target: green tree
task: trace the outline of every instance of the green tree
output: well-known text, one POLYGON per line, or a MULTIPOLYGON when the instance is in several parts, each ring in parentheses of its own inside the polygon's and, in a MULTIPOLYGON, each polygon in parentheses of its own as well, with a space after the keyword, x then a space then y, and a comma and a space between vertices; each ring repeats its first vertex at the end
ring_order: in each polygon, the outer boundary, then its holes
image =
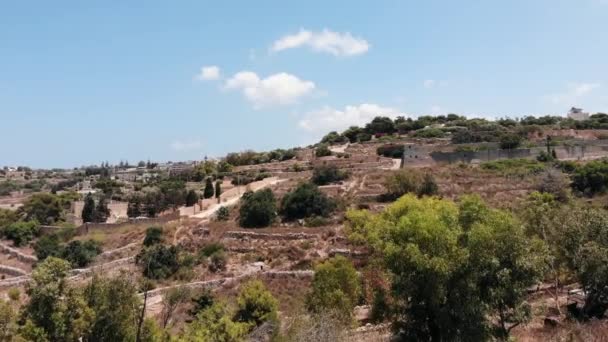
POLYGON ((26 324, 21 334, 28 340, 69 341, 78 341, 80 337, 86 334, 90 331, 94 313, 86 304, 81 293, 67 284, 66 279, 70 266, 68 262, 54 257, 49 257, 37 266, 32 273, 32 281, 26 286, 26 291, 30 299, 24 309, 24 317, 26 324))
POLYGON ((281 202, 281 214, 288 220, 300 219, 315 216, 321 216, 326 217, 334 210, 336 206, 335 202, 319 190, 317 186, 311 183, 300 183, 295 189, 287 193, 283 198, 281 202))
POLYGON ((17 316, 15 312, 9 303, 4 301, 0 299, 0 342, 9 342, 13 341, 16 336, 17 332, 17 316))
POLYGON ((272 190, 268 189, 264 189, 257 192, 246 192, 241 199, 241 205, 239 213, 239 223, 242 227, 249 228, 259 228, 269 226, 274 220, 276 216, 276 201, 272 190))
POLYGON ((179 261, 179 254, 177 246, 167 246, 160 244, 156 244, 149 247, 145 247, 136 257, 136 262, 141 268, 144 275, 145 276, 150 279, 165 279, 174 274, 178 271, 180 266, 179 261))
POLYGON ((85 197, 84 204, 81 215, 83 222, 87 223, 88 222, 94 222, 95 218, 95 203, 93 197, 91 193, 90 193, 85 197))
POLYGON ((508 213, 490 209, 474 198, 465 198, 459 207, 451 201, 430 197, 417 198, 412 195, 405 195, 378 215, 363 212, 351 211, 347 215, 350 222, 349 234, 353 241, 366 243, 372 251, 383 257, 385 266, 392 274, 392 295, 396 300, 394 306, 397 319, 393 325, 395 331, 406 339, 439 341, 448 339, 485 340, 493 332, 496 337, 506 338, 512 328, 529 318, 529 307, 525 302, 526 289, 541 279, 545 269, 547 252, 541 240, 527 237, 523 227, 508 213), (497 324, 493 324, 489 317, 499 317, 497 324))
POLYGON ((39 261, 42 261, 48 257, 52 256, 55 257, 61 257, 63 252, 63 248, 61 245, 59 237, 55 234, 41 236, 34 245, 34 249, 36 256, 39 261))
POLYGON ((354 143, 358 141, 358 136, 361 132, 362 134, 364 130, 357 126, 352 126, 342 133, 343 137, 344 136, 352 143, 354 143))
POLYGON ((139 309, 141 305, 141 300, 137 294, 137 287, 130 278, 124 274, 118 277, 108 278, 95 274, 84 290, 84 294, 87 304, 95 313, 93 322, 89 333, 84 340, 90 342, 113 341, 135 341, 135 324, 139 309))
POLYGON ((395 132, 395 125, 392 119, 388 117, 383 117, 379 116, 376 117, 369 123, 365 126, 365 131, 370 134, 374 135, 375 134, 391 134, 395 132))
POLYGON ((19 219, 17 212, 11 210, 5 209, 0 208, 0 232, 7 226, 18 221, 19 219))
POLYGON ((196 191, 194 190, 189 190, 186 197, 186 201, 185 205, 188 207, 194 206, 197 202, 198 204, 199 197, 196 191))
POLYGON ((323 157, 332 155, 332 153, 327 144, 319 144, 315 149, 315 156, 318 157, 323 157))
POLYGON ((511 133, 501 135, 499 145, 501 149, 514 149, 520 146, 522 138, 519 135, 511 133))
POLYGON ((258 280, 252 280, 243 285, 237 297, 237 310, 235 316, 235 321, 244 323, 248 325, 250 330, 266 322, 276 323, 278 320, 278 302, 262 282, 258 280))
POLYGON ((222 193, 222 189, 221 187, 222 183, 219 179, 215 184, 215 196, 218 201, 219 204, 220 200, 220 197, 222 193))
POLYGON ((36 237, 39 233, 39 226, 38 222, 34 221, 19 221, 9 225, 5 227, 3 232, 5 237, 13 242, 14 245, 18 247, 24 245, 28 243, 36 237))
POLYGON ((244 341, 248 330, 247 324, 233 321, 231 317, 232 315, 226 303, 219 302, 214 304, 197 314, 196 319, 187 327, 182 340, 189 342, 207 341, 228 342, 239 342, 244 341))
POLYGON ((598 161, 591 161, 583 165, 576 168, 572 176, 572 187, 582 193, 589 196, 606 192, 608 188, 608 160, 600 160, 598 161))
POLYGON ((223 206, 221 206, 218 210, 216 215, 216 219, 219 221, 226 221, 229 219, 230 213, 229 209, 227 207, 223 206))
POLYGON ((109 208, 108 208, 105 200, 102 196, 95 207, 94 213, 94 217, 93 222, 98 222, 102 223, 106 222, 107 219, 110 214, 109 208))
POLYGON ((74 240, 68 243, 66 247, 62 249, 61 257, 71 263, 72 267, 84 267, 88 265, 93 261, 95 257, 101 253, 101 245, 96 241, 90 239, 86 241, 74 240))
POLYGON ((214 193, 214 189, 213 184, 211 178, 207 178, 205 182, 205 185, 203 195, 205 199, 208 199, 213 197, 214 193))
POLYGON ((25 214, 27 220, 35 220, 44 225, 52 225, 62 220, 63 218, 63 209, 61 201, 57 196, 49 193, 38 193, 31 196, 19 210, 25 214))
POLYGON ((356 271, 350 262, 343 257, 339 256, 328 260, 316 266, 310 294, 308 294, 306 304, 309 311, 315 313, 321 313, 329 311, 334 311, 341 319, 348 320, 352 317, 353 310, 357 302, 360 292, 360 285, 359 278, 356 271))

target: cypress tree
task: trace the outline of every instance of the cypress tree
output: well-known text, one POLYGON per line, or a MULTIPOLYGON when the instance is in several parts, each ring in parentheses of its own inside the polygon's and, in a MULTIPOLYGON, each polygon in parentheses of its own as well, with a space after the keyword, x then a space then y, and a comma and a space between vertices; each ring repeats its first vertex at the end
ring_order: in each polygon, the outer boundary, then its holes
POLYGON ((213 183, 212 182, 211 178, 207 178, 206 181, 204 190, 203 195, 205 199, 207 199, 213 197, 214 193, 213 183))
POLYGON ((89 192, 86 197, 81 216, 83 221, 85 223, 94 221, 95 211, 95 203, 91 194, 89 192))

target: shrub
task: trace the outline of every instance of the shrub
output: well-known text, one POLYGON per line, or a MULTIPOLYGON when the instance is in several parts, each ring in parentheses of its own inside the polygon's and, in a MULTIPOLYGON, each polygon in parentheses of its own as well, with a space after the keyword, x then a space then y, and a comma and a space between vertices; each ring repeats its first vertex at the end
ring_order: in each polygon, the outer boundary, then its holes
POLYGON ((306 304, 309 311, 314 313, 318 313, 335 310, 342 319, 349 320, 359 297, 360 291, 360 287, 359 278, 355 269, 352 265, 346 258, 340 256, 328 260, 320 264, 315 267, 315 274, 311 286, 312 290, 308 295, 306 304))
POLYGON ((212 198, 214 195, 214 187, 212 181, 212 179, 208 177, 205 182, 205 185, 203 193, 203 197, 206 199, 212 198))
POLYGON ((225 270, 227 264, 228 258, 226 254, 223 249, 214 252, 210 255, 209 260, 209 270, 213 272, 217 272, 220 271, 225 270))
POLYGON ((315 152, 315 156, 318 157, 330 156, 332 153, 329 149, 328 145, 326 144, 320 144, 316 147, 315 152))
POLYGON ((499 145, 501 149, 514 149, 520 146, 522 138, 519 135, 511 133, 501 135, 499 145))
POLYGON ((143 245, 147 247, 150 246, 161 243, 163 239, 162 237, 163 233, 163 231, 162 227, 156 226, 151 226, 153 227, 148 227, 146 230, 146 234, 143 243, 143 245))
POLYGON ((444 136, 444 132, 440 129, 436 128, 425 128, 419 130, 415 132, 413 136, 417 138, 441 138, 444 136))
POLYGON ((535 174, 539 173, 545 169, 546 165, 535 160, 523 159, 505 159, 503 160, 498 160, 484 163, 480 164, 480 167, 485 170, 497 171, 506 175, 522 175, 535 174))
POLYGON ((416 193, 422 180, 421 174, 414 170, 399 170, 392 173, 385 178, 384 185, 386 190, 386 194, 382 196, 384 200, 393 200, 407 193, 416 193))
POLYGON ((340 170, 334 165, 322 165, 314 168, 312 178, 312 182, 317 185, 326 185, 335 182, 341 181, 349 177, 346 172, 340 170))
POLYGON ((335 202, 326 195, 320 191, 316 185, 311 183, 302 183, 297 186, 297 188, 287 193, 283 198, 281 204, 281 214, 288 220, 300 219, 315 216, 320 216, 327 217, 335 208, 335 202))
POLYGON ((39 234, 39 225, 37 221, 20 221, 13 223, 4 228, 3 233, 6 238, 12 241, 14 245, 18 247, 24 245, 28 243, 35 237, 39 234))
POLYGON ((608 184, 608 160, 600 160, 596 161, 591 161, 581 166, 577 167, 572 176, 572 187, 580 192, 589 196, 592 196, 596 194, 603 193, 607 190, 608 184))
POLYGON ((428 173, 424 175, 422 183, 418 189, 417 192, 418 196, 433 196, 438 194, 438 187, 433 176, 429 173, 428 173))
POLYGON ((223 244, 215 242, 213 242, 206 245, 199 251, 199 255, 202 257, 208 257, 217 252, 222 251, 225 249, 223 244))
POLYGON ((235 316, 235 321, 246 323, 252 328, 260 325, 265 322, 271 322, 276 323, 278 320, 278 316, 277 312, 278 308, 278 302, 267 289, 265 285, 260 280, 252 280, 245 284, 244 284, 237 297, 237 310, 235 316))
POLYGON ((185 202, 186 201, 185 205, 188 207, 194 206, 198 201, 199 199, 199 197, 196 191, 194 190, 189 190, 186 196, 185 202))
POLYGON ((250 191, 244 194, 241 200, 239 223, 242 227, 249 228, 259 228, 269 226, 275 219, 277 210, 275 198, 271 189, 265 189, 254 193, 250 191))
POLYGON ((34 245, 34 249, 37 259, 41 261, 51 256, 56 257, 60 257, 63 251, 59 238, 55 233, 50 235, 45 235, 39 238, 34 245))
POLYGON ((402 158, 404 151, 405 146, 401 144, 387 144, 381 146, 377 148, 377 154, 385 157, 392 158, 402 158))
POLYGON ((99 245, 99 243, 93 240, 88 240, 84 242, 78 240, 74 240, 67 244, 67 246, 62 250, 61 257, 71 263, 72 267, 84 267, 91 263, 96 256, 101 252, 101 248, 99 245))
POLYGON ((372 139, 372 135, 368 133, 364 132, 363 132, 356 135, 356 141, 359 142, 366 142, 371 140, 372 139))
POLYGON ((327 218, 320 216, 312 216, 314 217, 309 217, 304 220, 304 225, 307 227, 317 227, 324 226, 328 224, 328 222, 327 218))
POLYGON ((179 270, 178 251, 177 247, 173 246, 168 247, 161 244, 156 244, 145 248, 136 256, 136 262, 141 268, 144 275, 145 276, 150 279, 165 279, 174 274, 179 270))
POLYGON ((228 208, 224 206, 223 206, 219 208, 216 214, 216 219, 219 221, 227 221, 229 218, 230 213, 228 208))
POLYGON ((10 288, 7 293, 10 300, 14 302, 18 301, 20 298, 21 294, 19 289, 17 288, 10 288))

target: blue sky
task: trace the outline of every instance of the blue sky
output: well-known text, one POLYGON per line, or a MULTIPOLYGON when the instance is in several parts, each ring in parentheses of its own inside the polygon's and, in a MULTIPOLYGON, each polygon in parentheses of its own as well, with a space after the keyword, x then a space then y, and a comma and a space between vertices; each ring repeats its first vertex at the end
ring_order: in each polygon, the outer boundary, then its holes
POLYGON ((376 114, 417 116, 423 114, 457 113, 472 116, 497 117, 564 113, 574 104, 593 112, 608 111, 608 0, 316 1, 287 2, 283 1, 0 1, 0 120, 2 124, 0 165, 28 165, 36 167, 67 167, 108 161, 153 159, 158 161, 198 159, 246 149, 260 150, 309 144, 325 132, 364 122, 376 114))

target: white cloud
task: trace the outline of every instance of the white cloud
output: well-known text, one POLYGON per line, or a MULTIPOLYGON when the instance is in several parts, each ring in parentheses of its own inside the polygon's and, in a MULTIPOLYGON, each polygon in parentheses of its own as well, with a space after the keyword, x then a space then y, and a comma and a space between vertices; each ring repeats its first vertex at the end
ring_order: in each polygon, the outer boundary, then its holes
POLYGON ((241 90, 246 99, 252 103, 256 109, 269 106, 292 104, 296 102, 302 97, 311 93, 315 88, 315 84, 311 81, 300 80, 298 77, 287 73, 280 73, 274 74, 262 79, 256 73, 249 71, 242 71, 237 73, 231 78, 226 81, 224 88, 228 90, 241 90))
POLYGON ((274 42, 270 50, 276 52, 306 46, 317 52, 322 52, 329 53, 335 56, 352 56, 362 54, 369 50, 370 45, 365 39, 353 36, 348 32, 342 33, 333 31, 326 29, 320 32, 315 32, 303 29, 301 29, 298 33, 285 36, 274 42))
POLYGON ((428 89, 434 88, 435 86, 444 87, 448 86, 448 81, 444 80, 438 80, 428 79, 423 81, 423 86, 428 89))
POLYGON ((442 114, 443 110, 443 108, 441 106, 435 105, 433 106, 432 106, 430 110, 433 115, 437 115, 442 114))
POLYGON ((577 105, 577 101, 586 96, 601 86, 599 83, 569 83, 566 91, 562 93, 552 94, 544 97, 552 103, 558 105, 563 105, 568 106, 573 105, 577 105))
POLYGON ((196 77, 196 79, 201 80, 216 80, 220 78, 220 68, 217 66, 205 66, 201 68, 199 73, 196 77))
POLYGON ((196 140, 186 141, 181 141, 177 140, 179 141, 175 141, 171 144, 171 148, 176 151, 187 151, 199 149, 203 146, 201 142, 196 140))
POLYGON ((303 119, 299 121, 298 125, 303 130, 314 133, 326 133, 330 131, 342 131, 353 125, 363 126, 377 116, 381 116, 396 117, 400 112, 396 109, 375 104, 369 104, 365 103, 359 105, 347 106, 342 110, 337 109, 327 106, 318 110, 312 111, 305 114, 303 119))

